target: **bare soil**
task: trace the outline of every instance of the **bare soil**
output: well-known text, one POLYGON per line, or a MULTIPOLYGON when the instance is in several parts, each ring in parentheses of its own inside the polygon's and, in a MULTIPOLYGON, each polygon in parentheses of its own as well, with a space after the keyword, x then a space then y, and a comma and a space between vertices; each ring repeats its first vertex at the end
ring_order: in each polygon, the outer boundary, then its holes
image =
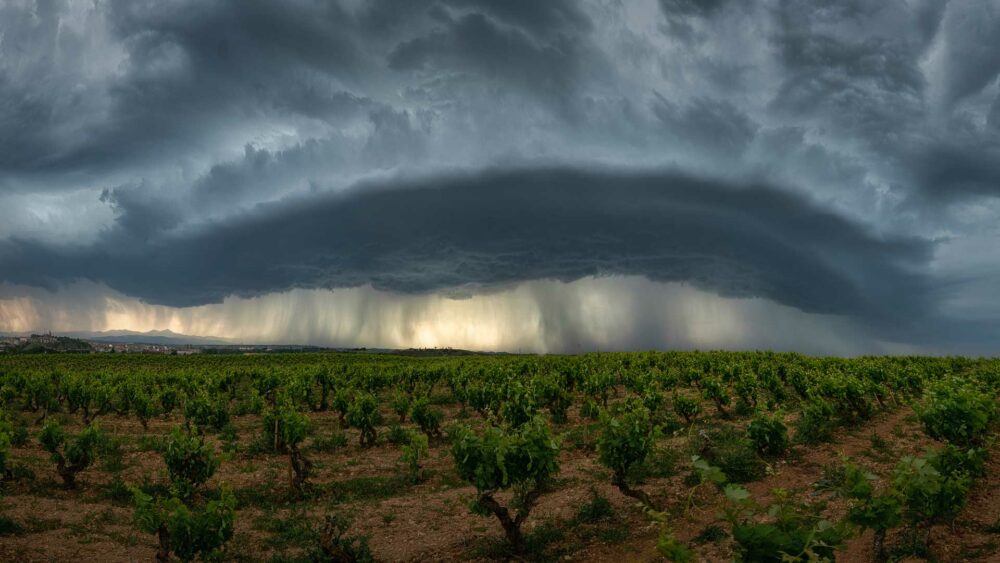
MULTIPOLYGON (((344 431, 349 443, 330 453, 303 449, 315 466, 311 480, 319 492, 306 500, 295 500, 288 487, 288 456, 246 453, 261 424, 260 416, 233 417, 239 432, 241 453, 227 455, 209 486, 225 482, 240 498, 235 534, 226 554, 228 559, 254 561, 301 556, 301 531, 319 524, 325 514, 338 513, 351 519, 350 535, 367 536, 376 559, 390 561, 457 561, 503 559, 502 532, 496 520, 472 514, 467 506, 475 491, 456 477, 446 440, 431 440, 431 453, 424 466, 428 478, 413 485, 405 479, 398 446, 385 442, 386 428, 381 428, 379 445, 366 449, 359 447, 357 431, 341 428, 334 413, 310 414, 316 437, 344 431)), ((155 419, 144 429, 136 419, 109 416, 99 418, 103 430, 123 440, 122 468, 91 467, 79 476, 79 490, 63 490, 53 465, 34 437, 41 426, 34 426, 28 444, 13 449, 12 458, 34 473, 34 478, 6 483, 2 514, 23 526, 23 534, 0 536, 0 561, 152 561, 155 553, 155 538, 134 528, 128 499, 109 496, 113 482, 168 484, 160 453, 140 450, 141 436, 165 436, 181 419, 155 419)), ((560 476, 550 492, 543 496, 524 527, 544 544, 531 558, 576 561, 660 561, 655 546, 662 527, 611 485, 609 472, 598 464, 595 452, 574 448, 564 439, 560 476), (578 522, 577 513, 596 493, 609 500, 615 515, 597 523, 578 522)), ((769 462, 767 476, 746 486, 755 498, 766 504, 774 489, 781 488, 812 502, 824 502, 828 519, 839 519, 846 511, 844 502, 814 487, 826 471, 848 458, 885 477, 903 455, 919 455, 934 443, 922 433, 911 409, 903 407, 855 428, 842 430, 831 442, 815 446, 797 446, 783 459, 769 462)), ((664 507, 675 539, 692 547, 699 561, 729 561, 734 556, 729 538, 698 539, 711 526, 728 529, 721 516, 726 501, 718 490, 706 485, 695 490, 692 507, 687 506, 692 487, 684 482, 690 471, 686 433, 663 438, 657 447, 675 450, 676 469, 670 477, 649 478, 639 486, 664 507)), ((1000 561, 1000 456, 992 456, 988 476, 977 483, 954 526, 936 526, 931 533, 931 553, 938 561, 1000 561)), ((871 534, 853 537, 838 555, 838 561, 870 562, 871 534)), ((573 417, 556 430, 581 432, 587 422, 573 417)), ((77 416, 56 415, 72 432, 83 427, 77 416)), ((447 406, 449 420, 456 416, 456 409, 447 406)), ((902 539, 889 536, 890 545, 902 539)))

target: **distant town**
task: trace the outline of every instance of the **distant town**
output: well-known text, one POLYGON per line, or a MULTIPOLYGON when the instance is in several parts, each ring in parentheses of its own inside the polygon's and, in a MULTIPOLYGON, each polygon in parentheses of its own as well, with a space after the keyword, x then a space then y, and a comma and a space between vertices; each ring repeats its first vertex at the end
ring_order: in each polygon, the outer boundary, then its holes
POLYGON ((139 353, 180 355, 203 354, 300 352, 327 350, 323 347, 296 345, 213 344, 189 344, 126 342, 110 342, 105 339, 99 341, 55 335, 47 333, 16 336, 0 336, 0 353, 139 353))
MULTIPOLYGON (((315 352, 324 351, 385 353, 412 356, 502 355, 507 355, 503 352, 480 352, 450 348, 403 349, 326 347, 305 345, 211 343, 183 343, 179 338, 177 342, 141 342, 141 336, 121 337, 129 341, 112 341, 106 336, 92 339, 53 334, 49 332, 42 334, 18 335, 0 335, 0 354, 94 353, 133 353, 179 355, 210 354, 241 354, 315 352)), ((151 336, 154 341, 158 336, 151 336)))

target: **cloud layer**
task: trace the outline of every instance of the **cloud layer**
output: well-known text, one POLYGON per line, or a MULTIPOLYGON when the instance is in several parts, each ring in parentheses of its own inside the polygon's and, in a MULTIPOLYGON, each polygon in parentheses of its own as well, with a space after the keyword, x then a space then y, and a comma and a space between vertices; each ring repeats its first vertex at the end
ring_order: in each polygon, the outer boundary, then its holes
POLYGON ((51 286, 54 281, 83 277, 154 303, 187 306, 220 301, 229 294, 254 295, 295 287, 322 288, 371 285, 376 289, 408 293, 437 291, 472 285, 489 288, 502 284, 537 279, 573 280, 592 275, 641 275, 656 281, 688 281, 726 296, 761 296, 811 312, 853 315, 869 320, 913 316, 923 304, 919 276, 910 271, 930 258, 929 244, 917 239, 882 239, 845 219, 809 205, 804 199, 766 187, 738 187, 667 173, 584 172, 564 168, 483 173, 360 186, 347 193, 295 199, 257 209, 237 219, 146 240, 128 228, 134 223, 126 218, 95 245, 60 250, 23 242, 8 243, 0 263, 13 283, 51 286))
MULTIPOLYGON (((726 299, 761 299, 810 314, 837 315, 885 340, 903 341, 938 348, 989 352, 991 339, 1000 335, 1000 303, 992 292, 1000 279, 1000 72, 1000 5, 994 0, 783 1, 599 0, 414 0, 410 1, 102 0, 91 2, 12 0, 0 8, 0 281, 56 293, 84 279, 149 304, 187 307, 308 290, 369 286, 386 300, 494 294, 541 280, 568 282, 596 276, 636 276, 661 284, 683 283, 726 299)), ((655 301, 659 293, 620 286, 655 301)))

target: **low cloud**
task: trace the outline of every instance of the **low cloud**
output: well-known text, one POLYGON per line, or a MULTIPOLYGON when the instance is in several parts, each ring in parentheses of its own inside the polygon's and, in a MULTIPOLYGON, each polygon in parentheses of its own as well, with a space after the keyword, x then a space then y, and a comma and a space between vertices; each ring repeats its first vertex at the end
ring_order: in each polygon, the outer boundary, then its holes
MULTIPOLYGON (((0 274, 8 282, 52 287, 81 277, 153 303, 183 306, 217 302, 230 295, 250 296, 293 288, 331 288, 370 285, 377 289, 406 293, 432 292, 471 284, 486 287, 535 279, 570 281, 593 275, 640 275, 656 281, 682 281, 729 296, 766 298, 810 312, 851 315, 878 322, 921 315, 923 279, 914 270, 930 258, 931 245, 920 239, 878 237, 853 222, 814 206, 804 199, 766 186, 736 186, 665 172, 633 173, 552 168, 514 171, 494 170, 357 186, 348 193, 299 198, 257 208, 239 218, 148 238, 113 231, 93 246, 61 247, 16 240, 0 246, 0 274)), ((121 229, 133 228, 126 217, 118 222, 121 229)))

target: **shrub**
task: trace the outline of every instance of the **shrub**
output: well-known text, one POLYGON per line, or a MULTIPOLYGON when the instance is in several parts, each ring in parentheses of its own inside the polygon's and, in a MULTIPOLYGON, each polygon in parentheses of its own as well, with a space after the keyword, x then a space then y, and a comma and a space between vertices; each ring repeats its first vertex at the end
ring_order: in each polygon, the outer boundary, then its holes
POLYGON ((339 418, 339 422, 342 427, 347 424, 346 418, 352 403, 353 393, 351 389, 345 388, 338 388, 334 395, 332 404, 334 408, 338 413, 339 418))
POLYGON ((593 420, 598 419, 601 411, 597 402, 587 396, 582 402, 580 409, 580 417, 593 420))
POLYGON ((572 403, 572 396, 559 379, 555 378, 545 378, 539 383, 540 387, 538 393, 544 406, 548 408, 552 422, 559 424, 567 422, 567 412, 572 403))
POLYGON ((429 436, 440 436, 441 432, 440 426, 444 416, 443 412, 439 409, 431 407, 428 399, 425 395, 412 401, 411 416, 412 420, 418 425, 423 432, 429 436))
POLYGON ((966 475, 974 478, 983 477, 986 473, 985 463, 988 451, 984 448, 962 448, 949 444, 929 454, 928 458, 933 467, 945 476, 966 475))
POLYGON ((377 438, 377 425, 382 424, 382 417, 376 397, 369 393, 361 392, 356 395, 349 407, 346 419, 351 426, 360 429, 360 446, 365 447, 370 447, 375 445, 377 438))
POLYGON ((227 454, 234 454, 238 453, 240 449, 239 438, 239 434, 236 427, 231 423, 226 425, 220 432, 218 436, 222 444, 222 451, 227 454))
POLYGON ((389 425, 386 437, 389 443, 397 445, 403 445, 408 444, 411 438, 411 433, 405 428, 394 422, 389 424, 389 425))
POLYGON ((852 500, 846 519, 850 523, 864 530, 869 529, 874 531, 872 548, 875 561, 882 561, 886 560, 885 540, 887 531, 900 525, 902 521, 902 500, 896 490, 891 490, 883 494, 876 494, 872 485, 875 476, 863 471, 855 465, 848 464, 844 469, 840 486, 840 494, 852 500))
POLYGON ((788 443, 787 429, 779 415, 771 416, 763 414, 758 414, 751 421, 747 429, 747 434, 759 454, 767 456, 780 456, 788 449, 788 443))
POLYGON ((962 446, 981 445, 987 434, 987 429, 995 414, 995 405, 992 396, 976 389, 956 379, 946 379, 933 384, 928 390, 924 407, 918 410, 918 414, 927 434, 934 438, 962 446))
POLYGON ((702 387, 702 395, 705 399, 710 400, 714 403, 719 414, 725 418, 729 416, 726 407, 730 404, 731 400, 729 395, 721 381, 715 377, 704 377, 700 383, 702 387))
POLYGON ((673 399, 673 408, 676 414, 677 414, 683 418, 686 424, 690 425, 699 412, 700 408, 699 404, 697 400, 683 395, 675 395, 673 399))
POLYGON ((746 435, 735 428, 723 427, 717 427, 708 429, 702 429, 692 436, 689 443, 692 453, 699 455, 712 465, 720 468, 732 483, 746 483, 762 478, 766 472, 766 465, 759 457, 753 444, 746 435))
POLYGON ((398 391, 393 394, 390 402, 390 406, 397 415, 399 424, 405 423, 407 415, 411 407, 411 397, 405 392, 398 391))
POLYGON ((303 456, 299 446, 307 437, 309 429, 309 418, 295 408, 290 400, 286 399, 268 412, 269 416, 265 418, 265 429, 273 434, 270 439, 274 442, 276 448, 288 452, 290 465, 290 485, 293 490, 300 494, 304 493, 308 485, 307 480, 311 470, 311 462, 303 456))
POLYGON ((758 382, 752 373, 745 373, 741 371, 735 375, 733 383, 733 389, 737 396, 737 410, 738 414, 747 414, 753 411, 757 407, 758 395, 758 382))
POLYGON ((467 427, 461 427, 456 430, 452 453, 459 476, 476 487, 478 496, 471 506, 476 513, 484 515, 493 514, 500 522, 511 545, 518 551, 523 547, 522 525, 552 477, 558 473, 559 443, 542 419, 536 418, 517 429, 504 430, 491 425, 481 434, 477 434, 467 427), (502 505, 494 498, 495 492, 513 488, 514 495, 511 505, 517 511, 513 517, 508 507, 502 505))
POLYGON ((616 417, 606 412, 601 415, 602 431, 596 443, 600 462, 612 470, 612 482, 622 493, 639 501, 649 508, 654 508, 652 499, 643 491, 632 488, 626 479, 631 469, 644 463, 655 445, 656 431, 651 423, 649 410, 641 405, 631 405, 616 417))
POLYGON ((160 390, 158 396, 162 413, 166 415, 172 413, 174 409, 178 406, 178 394, 177 390, 171 387, 160 390))
POLYGON ((167 441, 163 456, 171 483, 172 492, 181 499, 189 499, 201 485, 207 482, 219 467, 219 461, 215 456, 211 445, 206 443, 203 436, 197 436, 176 426, 167 441))
POLYGON ((814 444, 829 440, 836 426, 833 416, 834 412, 831 406, 825 400, 817 399, 808 403, 803 409, 795 425, 796 430, 795 441, 805 444, 814 444))
POLYGON ((602 371, 587 374, 582 381, 582 389, 584 393, 597 402, 604 408, 607 408, 608 398, 616 383, 616 377, 614 373, 602 371))
POLYGON ((985 450, 972 450, 964 451, 952 446, 936 451, 931 451, 923 458, 905 457, 898 463, 888 488, 883 493, 876 493, 872 484, 876 477, 851 464, 845 466, 839 480, 839 493, 852 501, 846 520, 860 528, 874 530, 873 553, 876 560, 886 560, 885 540, 887 531, 904 524, 913 543, 910 550, 915 550, 918 543, 926 542, 926 531, 932 523, 953 519, 962 509, 973 476, 984 472, 985 450))
POLYGON ((847 530, 841 525, 834 525, 820 517, 818 506, 795 502, 786 490, 778 489, 771 491, 775 499, 770 506, 761 506, 752 499, 749 492, 737 485, 726 485, 725 492, 728 502, 726 518, 732 526, 732 535, 736 545, 736 557, 738 561, 753 562, 833 561, 835 549, 847 538, 847 530))
POLYGON ((537 408, 533 394, 530 389, 519 383, 508 383, 506 391, 507 395, 500 407, 500 414, 504 422, 508 425, 515 428, 527 423, 532 420, 535 415, 537 408))
POLYGON ((222 489, 219 499, 208 502, 203 508, 191 508, 178 498, 156 499, 133 487, 133 495, 135 507, 134 520, 137 527, 143 532, 157 535, 159 544, 156 559, 160 561, 169 561, 172 553, 183 561, 220 559, 225 543, 232 538, 236 500, 229 489, 222 489))
POLYGON ((132 409, 134 413, 140 421, 143 429, 147 429, 149 420, 154 417, 157 413, 156 405, 153 398, 149 393, 138 390, 132 398, 132 409))
POLYGON ((329 407, 329 396, 330 392, 333 388, 334 379, 330 371, 327 367, 323 367, 313 374, 313 379, 320 387, 320 399, 316 409, 322 411, 326 411, 329 407))
POLYGON ((13 425, 0 417, 0 478, 6 480, 11 478, 13 470, 10 461, 10 450, 12 446, 13 425))
POLYGON ((664 525, 657 539, 656 549, 659 554, 669 561, 677 563, 688 563, 694 560, 694 554, 690 547, 679 542, 676 539, 668 528, 664 525))
POLYGON ((72 489, 76 488, 76 475, 90 466, 97 456, 98 447, 103 437, 95 422, 89 425, 75 437, 68 437, 62 427, 50 419, 39 434, 39 439, 44 449, 50 453, 52 461, 56 464, 58 473, 63 480, 66 487, 72 489))
POLYGON ((916 458, 908 456, 903 458, 896 467, 893 478, 893 486, 899 493, 903 501, 904 518, 913 524, 953 519, 964 505, 966 493, 971 485, 971 479, 966 473, 957 473, 950 475, 943 474, 934 467, 935 461, 932 455, 927 457, 916 458))
POLYGON ((409 442, 402 447, 402 455, 401 460, 407 467, 409 480, 413 483, 417 483, 423 480, 423 470, 421 466, 421 462, 429 453, 428 439, 426 434, 411 432, 409 442))
POLYGON ((691 464, 693 471, 687 482, 692 487, 689 491, 686 506, 688 511, 693 506, 695 494, 700 487, 709 484, 713 484, 720 488, 727 484, 727 478, 725 474, 719 467, 711 465, 709 462, 697 455, 691 455, 691 464))
POLYGON ((13 425, 10 432, 11 445, 19 447, 23 446, 28 442, 29 436, 29 431, 27 426, 23 420, 17 419, 10 423, 13 425))
POLYGON ((356 538, 344 535, 348 528, 348 522, 339 516, 329 515, 325 518, 323 527, 318 531, 316 545, 308 556, 310 561, 324 561, 342 563, 372 563, 374 559, 369 548, 367 537, 356 538))
POLYGON ((186 421, 188 425, 194 424, 199 433, 204 433, 207 428, 217 432, 222 430, 229 422, 230 418, 227 402, 224 397, 216 398, 203 389, 189 398, 185 405, 184 412, 186 421))

